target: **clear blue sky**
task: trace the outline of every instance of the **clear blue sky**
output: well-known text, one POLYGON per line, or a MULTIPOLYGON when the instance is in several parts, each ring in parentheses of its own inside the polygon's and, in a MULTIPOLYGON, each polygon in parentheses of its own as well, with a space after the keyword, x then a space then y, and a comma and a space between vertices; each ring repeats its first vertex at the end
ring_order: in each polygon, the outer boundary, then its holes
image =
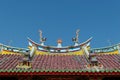
POLYGON ((63 40, 63 44, 64 46, 73 44, 71 40, 71 38, 75 36, 75 33, 76 29, 80 29, 80 33, 79 42, 82 42, 86 40, 90 37, 92 36, 93 38, 91 42, 91 46, 95 48, 98 47, 102 47, 107 46, 109 45, 108 40, 110 40, 112 44, 116 44, 120 42, 120 0, 1 0, 0 3, 0 43, 7 44, 8 46, 9 42, 11 46, 21 47, 26 48, 28 44, 27 37, 29 37, 33 40, 39 43, 39 35, 38 31, 40 28, 43 32, 43 35, 48 38, 47 39, 46 44, 49 45, 56 45, 56 40, 60 38, 63 40))

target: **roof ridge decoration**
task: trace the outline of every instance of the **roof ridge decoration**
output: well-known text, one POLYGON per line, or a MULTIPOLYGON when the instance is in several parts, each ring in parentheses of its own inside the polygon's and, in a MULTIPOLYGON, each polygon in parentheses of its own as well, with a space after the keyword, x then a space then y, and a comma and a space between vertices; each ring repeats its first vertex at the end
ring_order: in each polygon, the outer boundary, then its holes
POLYGON ((85 41, 86 42, 80 43, 79 42, 79 34, 80 30, 78 28, 76 31, 76 37, 74 38, 72 38, 72 40, 74 43, 74 45, 70 46, 62 46, 62 40, 57 40, 59 41, 57 46, 50 46, 44 45, 44 43, 46 40, 47 39, 42 37, 42 32, 43 31, 39 30, 40 34, 40 41, 41 43, 40 44, 33 41, 32 39, 28 38, 29 46, 32 46, 30 47, 35 46, 36 46, 38 50, 46 52, 59 53, 64 53, 69 52, 78 51, 82 48, 80 47, 87 44, 89 47, 89 44, 92 39, 92 37, 85 41))
POLYGON ((80 29, 77 29, 76 32, 76 37, 74 38, 72 38, 72 40, 75 44, 76 47, 79 43, 79 35, 80 29))
POLYGON ((43 37, 42 34, 42 30, 39 30, 40 38, 41 45, 44 45, 44 43, 46 40, 47 39, 43 37))
POLYGON ((103 47, 97 48, 93 48, 90 50, 94 53, 108 53, 108 52, 112 54, 113 53, 118 54, 119 53, 120 55, 120 44, 114 44, 114 45, 103 47))

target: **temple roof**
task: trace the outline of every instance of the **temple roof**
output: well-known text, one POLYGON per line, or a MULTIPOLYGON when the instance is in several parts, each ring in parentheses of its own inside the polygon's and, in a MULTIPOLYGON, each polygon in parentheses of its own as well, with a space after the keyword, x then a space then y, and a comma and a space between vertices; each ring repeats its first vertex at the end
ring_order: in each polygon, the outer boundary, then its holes
POLYGON ((32 60, 31 63, 32 61, 32 68, 30 69, 20 69, 16 67, 17 65, 23 57, 24 56, 19 55, 9 54, 5 55, 0 55, 0 72, 25 72, 23 71, 30 72, 80 72, 80 73, 85 71, 90 72, 113 72, 115 71, 120 72, 120 55, 118 54, 111 55, 107 54, 109 55, 104 54, 100 55, 97 55, 98 62, 102 64, 103 66, 103 68, 98 70, 92 69, 93 70, 86 68, 86 66, 88 63, 84 55, 35 55, 32 60))
POLYGON ((72 75, 75 71, 75 73, 83 73, 85 72, 90 73, 94 73, 94 72, 102 74, 104 72, 109 73, 113 72, 117 73, 116 72, 120 74, 120 46, 119 44, 111 46, 105 48, 95 49, 91 49, 90 51, 90 44, 89 44, 92 38, 90 38, 84 42, 79 44, 78 38, 78 34, 79 30, 76 32, 76 36, 77 37, 73 38, 73 42, 76 44, 72 46, 64 46, 63 48, 62 44, 61 46, 62 40, 58 40, 58 43, 60 47, 56 46, 50 46, 44 45, 44 43, 46 40, 46 38, 42 37, 42 33, 40 30, 40 38, 41 44, 39 44, 28 38, 29 43, 30 43, 28 47, 30 49, 18 48, 9 46, 1 44, 0 47, 0 75, 4 73, 10 74, 11 73, 15 74, 18 73, 40 73, 44 74, 42 72, 48 73, 51 72, 58 72, 58 73, 62 72, 69 73, 69 71, 72 75), (100 54, 97 54, 98 53, 100 54))

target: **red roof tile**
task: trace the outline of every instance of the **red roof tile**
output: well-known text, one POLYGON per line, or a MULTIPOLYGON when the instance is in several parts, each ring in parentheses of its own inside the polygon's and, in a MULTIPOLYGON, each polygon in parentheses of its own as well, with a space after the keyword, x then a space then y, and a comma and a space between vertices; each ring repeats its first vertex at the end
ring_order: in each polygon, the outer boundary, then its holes
MULTIPOLYGON (((32 70, 35 71, 33 70, 44 71, 48 70, 51 71, 79 71, 84 70, 82 71, 86 70, 84 71, 88 70, 86 68, 86 66, 88 63, 84 56, 85 55, 35 55, 32 61, 32 70)), ((10 54, 8 55, 0 55, 0 70, 2 71, 6 70, 5 71, 13 70, 14 71, 18 71, 20 70, 16 68, 17 65, 23 56, 10 54)), ((103 64, 103 69, 106 70, 120 70, 120 55, 97 55, 98 62, 102 64, 103 64)))

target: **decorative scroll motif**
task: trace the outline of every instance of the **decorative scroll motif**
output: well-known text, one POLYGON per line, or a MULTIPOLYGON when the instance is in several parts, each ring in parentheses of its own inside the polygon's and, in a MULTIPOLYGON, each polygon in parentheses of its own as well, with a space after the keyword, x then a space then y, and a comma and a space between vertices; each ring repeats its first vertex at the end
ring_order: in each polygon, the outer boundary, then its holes
POLYGON ((48 46, 44 47, 40 46, 37 47, 38 50, 48 52, 55 53, 59 52, 60 53, 72 52, 76 51, 81 50, 79 46, 77 47, 72 47, 74 48, 69 47, 65 48, 52 48, 48 46))
POLYGON ((32 63, 30 61, 24 60, 20 62, 19 62, 17 66, 16 67, 16 68, 21 69, 28 69, 32 68, 32 63))
POLYGON ((104 67, 103 66, 101 63, 96 63, 98 64, 90 64, 86 65, 86 69, 89 70, 96 70, 98 72, 102 70, 103 70, 104 67))

